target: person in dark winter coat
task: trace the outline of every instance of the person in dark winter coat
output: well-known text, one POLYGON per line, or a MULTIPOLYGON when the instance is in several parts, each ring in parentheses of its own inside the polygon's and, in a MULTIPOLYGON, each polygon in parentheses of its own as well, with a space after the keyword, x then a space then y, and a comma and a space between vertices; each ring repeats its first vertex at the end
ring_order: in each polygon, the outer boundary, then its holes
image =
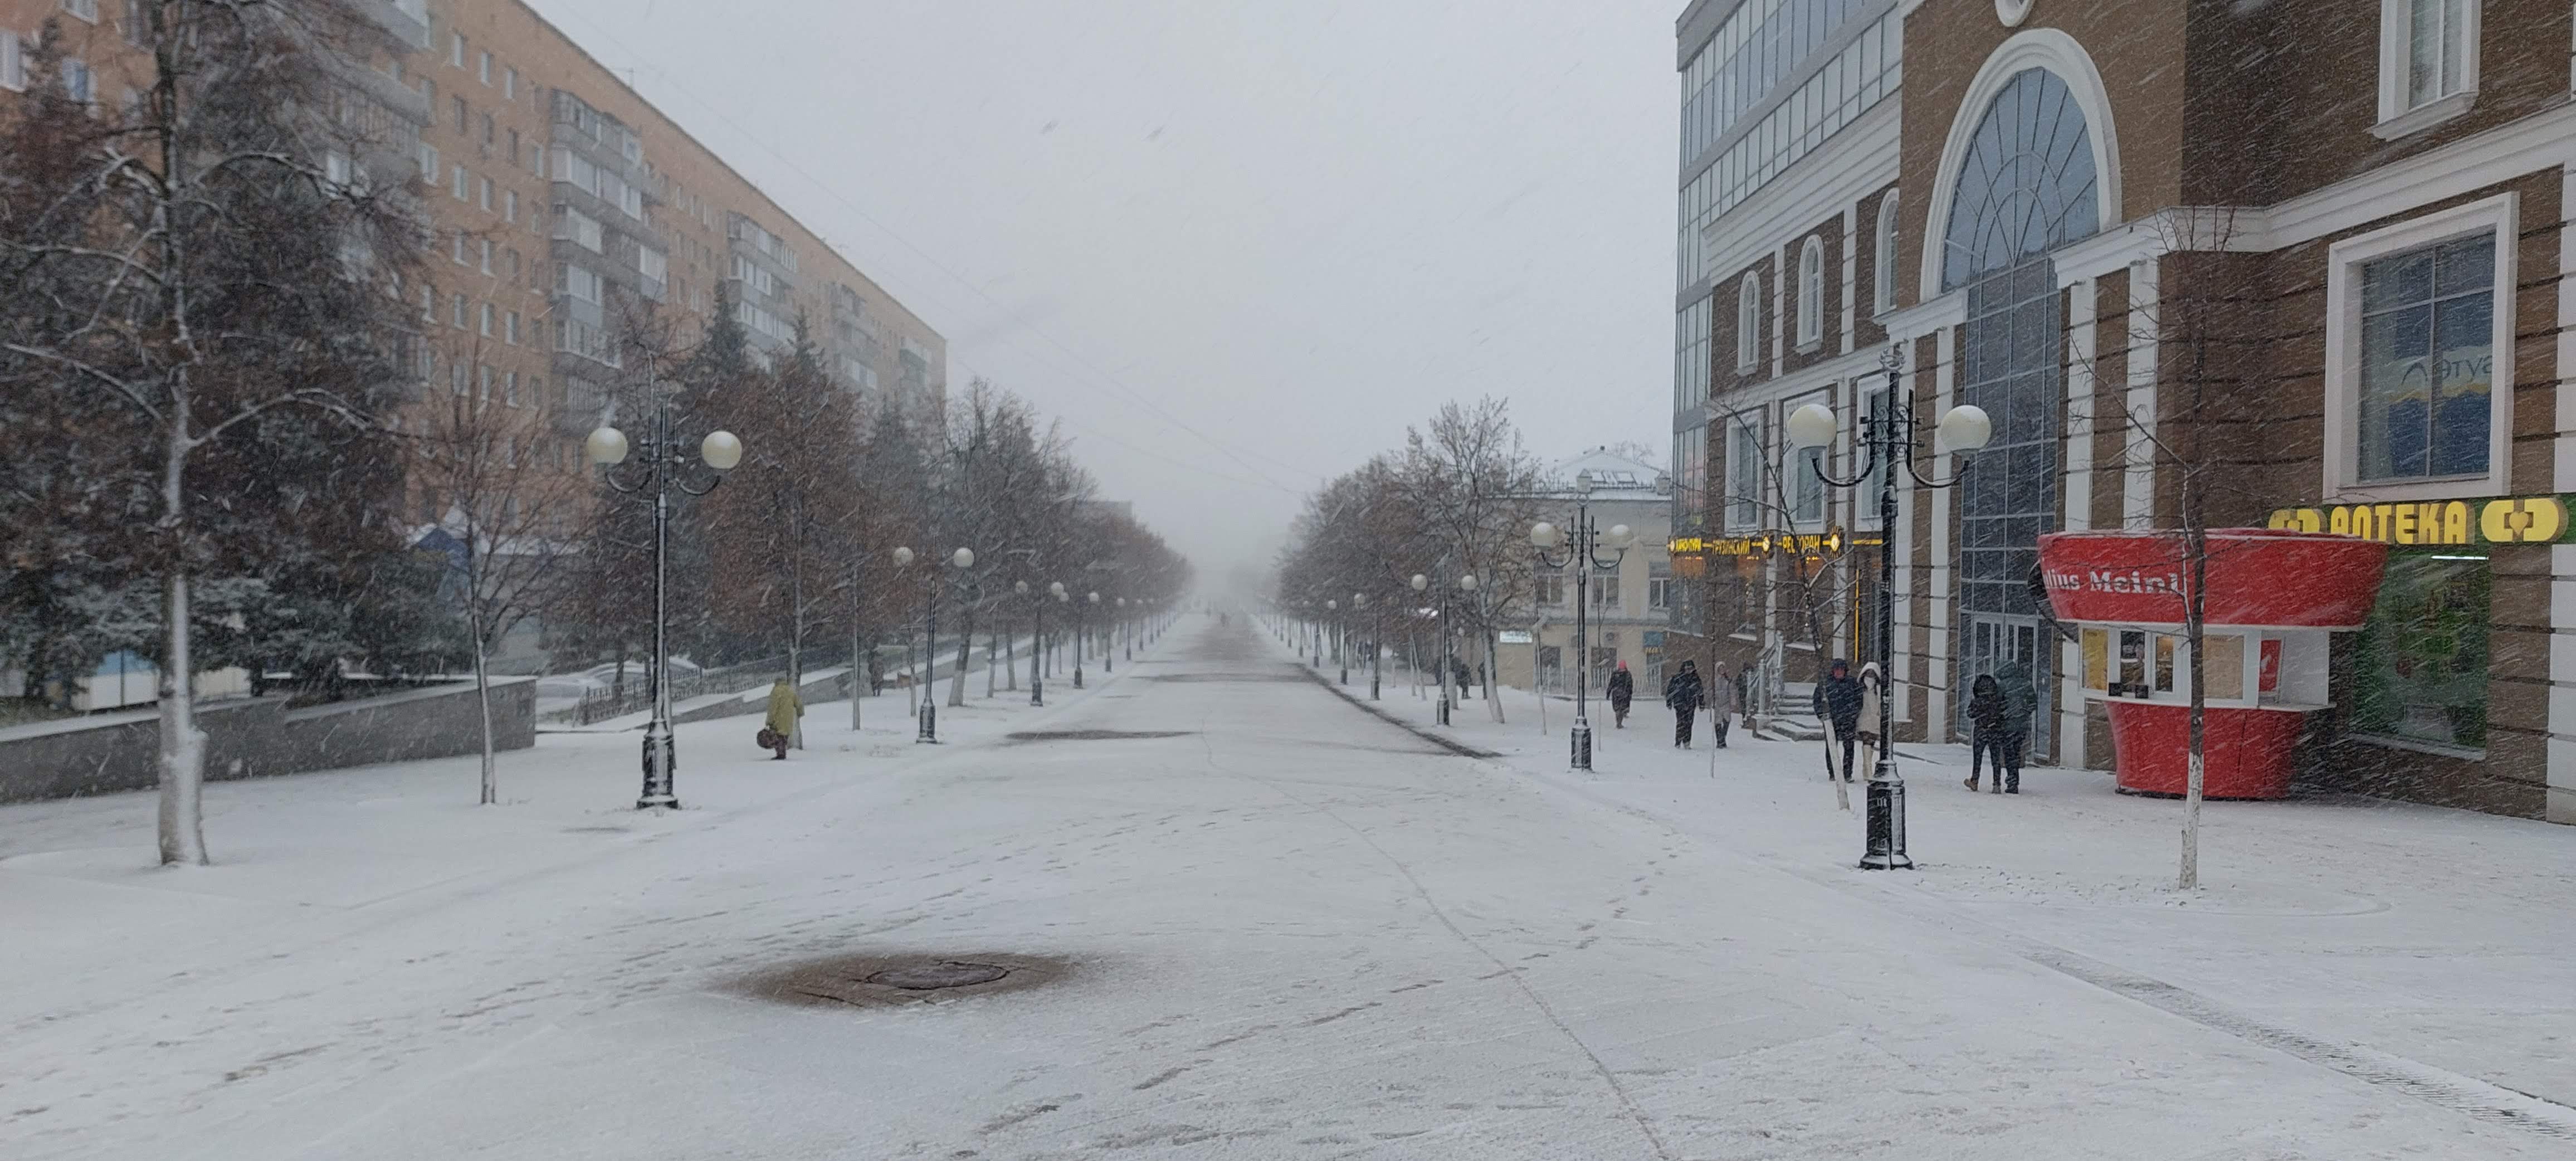
POLYGON ((2023 754, 2037 705, 2037 691, 2028 668, 2016 661, 1999 665, 1994 674, 2003 703, 2003 712, 1998 725, 1997 748, 2004 794, 2018 794, 2023 754))
POLYGON ((1968 711, 1971 726, 1972 758, 1970 775, 1964 780, 1965 787, 1973 792, 1979 789, 1981 767, 1990 761, 1993 771, 1993 793, 2004 793, 2005 781, 2001 750, 2002 726, 2006 709, 2001 687, 1992 674, 1980 674, 1973 681, 1968 711))
POLYGON ((1706 699, 1703 682, 1692 661, 1683 660, 1675 674, 1666 681, 1663 698, 1676 715, 1675 745, 1680 748, 1691 748, 1695 715, 1706 699))
POLYGON ((1855 753, 1863 707, 1864 691, 1860 682, 1852 676, 1848 661, 1837 658, 1831 664, 1827 676, 1816 683, 1813 700, 1816 717, 1830 722, 1834 735, 1840 741, 1842 778, 1846 781, 1854 781, 1855 753))
POLYGON ((1621 661, 1607 681, 1607 696, 1614 715, 1614 728, 1624 728, 1624 721, 1629 712, 1634 693, 1634 678, 1625 661, 1621 661))

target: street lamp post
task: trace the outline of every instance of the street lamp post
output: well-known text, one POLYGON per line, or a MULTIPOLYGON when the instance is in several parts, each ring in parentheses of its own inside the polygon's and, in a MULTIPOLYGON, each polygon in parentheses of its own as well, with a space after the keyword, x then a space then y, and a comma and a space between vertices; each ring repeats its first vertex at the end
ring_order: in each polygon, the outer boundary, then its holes
MULTIPOLYGON (((1416 573, 1410 579, 1410 586, 1418 592, 1436 588, 1435 630, 1439 641, 1439 658, 1434 676, 1438 695, 1435 712, 1436 725, 1447 726, 1451 724, 1452 706, 1450 687, 1452 669, 1450 631, 1447 602, 1448 588, 1446 581, 1447 562, 1445 558, 1434 568, 1440 579, 1436 585, 1432 578, 1416 573)), ((1458 579, 1457 586, 1461 591, 1474 592, 1479 582, 1473 573, 1468 573, 1458 579)))
MULTIPOLYGON (((1817 472, 1824 484, 1854 489, 1878 472, 1881 537, 1875 659, 1881 682, 1877 756, 1866 793, 1866 844, 1861 869, 1909 869, 1914 866, 1906 850, 1904 788, 1893 761, 1893 698, 1886 684, 1893 677, 1893 560, 1889 534, 1897 525, 1896 475, 1899 467, 1921 487, 1954 487, 1960 476, 1938 482, 1924 475, 1916 462, 1916 419, 1899 388, 1900 354, 1893 348, 1881 359, 1887 381, 1886 404, 1875 414, 1862 416, 1856 442, 1867 452, 1863 468, 1846 480, 1817 472)), ((1974 405, 1953 406, 1937 421, 1938 451, 1970 453, 1985 447, 1993 432, 1988 414, 1974 405)), ((1790 441, 1802 450, 1827 446, 1839 428, 1832 410, 1813 402, 1794 410, 1785 424, 1790 441)))
POLYGON ((1576 621, 1574 647, 1577 653, 1576 709, 1570 733, 1571 767, 1576 770, 1591 771, 1593 740, 1587 714, 1589 671, 1588 624, 1588 576, 1595 568, 1615 572, 1633 541, 1633 532, 1625 523, 1612 526, 1605 536, 1587 510, 1592 478, 1588 471, 1578 474, 1576 481, 1577 513, 1570 537, 1549 522, 1538 522, 1528 534, 1540 562, 1553 570, 1571 565, 1575 572, 1576 621), (1608 560, 1601 559, 1599 549, 1606 545, 1612 551, 1608 560), (1565 551, 1551 554, 1562 543, 1565 551))
MULTIPOLYGON (((935 574, 929 578, 925 650, 927 666, 934 678, 937 659, 936 624, 941 592, 946 579, 935 574)), ((920 682, 924 692, 919 708, 919 720, 916 744, 937 744, 935 697, 931 696, 932 678, 925 678, 920 682)), ((971 549, 960 547, 949 556, 948 563, 961 572, 973 568, 975 555, 971 549)), ((909 566, 916 556, 908 547, 898 547, 892 554, 897 566, 909 566)))
POLYGON ((614 426, 600 426, 586 436, 585 451, 613 490, 630 495, 649 495, 654 511, 654 593, 652 715, 642 742, 643 785, 637 808, 676 808, 674 735, 672 731, 668 644, 668 535, 673 489, 695 497, 711 492, 740 460, 744 450, 738 438, 723 429, 708 433, 698 446, 698 459, 715 474, 698 487, 674 474, 687 466, 687 454, 673 434, 669 401, 666 395, 657 402, 651 434, 640 441, 641 472, 622 480, 615 469, 629 458, 629 438, 614 426))
MULTIPOLYGON (((1043 707, 1043 682, 1046 645, 1043 616, 1045 606, 1049 598, 1061 604, 1067 601, 1068 595, 1062 582, 1052 582, 1037 598, 1035 605, 1030 673, 1032 707, 1043 707)), ((1024 580, 1016 586, 1023 593, 1028 591, 1024 580)))

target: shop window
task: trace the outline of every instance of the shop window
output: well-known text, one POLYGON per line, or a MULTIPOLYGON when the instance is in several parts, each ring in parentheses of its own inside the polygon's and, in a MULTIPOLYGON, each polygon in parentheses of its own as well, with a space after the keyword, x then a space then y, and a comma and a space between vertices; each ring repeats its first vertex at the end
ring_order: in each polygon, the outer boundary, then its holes
POLYGON ((2390 556, 2376 606, 2358 637, 2353 654, 2350 728, 2353 732, 2481 750, 2485 747, 2491 572, 2484 558, 2409 553, 2390 556))
POLYGON ((2241 635, 2225 634, 2204 634, 2203 678, 2206 698, 2211 701, 2240 700, 2244 697, 2244 639, 2241 635))
POLYGON ((2374 489, 2372 499, 2409 499, 2478 494, 2501 487, 2502 441, 2510 430, 2511 392, 2496 387, 2510 381, 2513 250, 2515 198, 2504 195, 2335 244, 2330 258, 2327 363, 2331 487, 2374 489))

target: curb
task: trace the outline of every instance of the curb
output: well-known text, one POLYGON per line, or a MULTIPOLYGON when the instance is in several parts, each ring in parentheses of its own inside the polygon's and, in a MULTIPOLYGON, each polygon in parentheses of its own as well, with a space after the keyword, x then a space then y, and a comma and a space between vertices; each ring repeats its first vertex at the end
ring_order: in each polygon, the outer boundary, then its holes
POLYGON ((1310 681, 1338 697, 1348 704, 1384 722, 1440 747, 1456 756, 1481 760, 1503 759, 1503 754, 1481 750, 1399 718, 1345 691, 1302 663, 1298 663, 1295 668, 1310 681))

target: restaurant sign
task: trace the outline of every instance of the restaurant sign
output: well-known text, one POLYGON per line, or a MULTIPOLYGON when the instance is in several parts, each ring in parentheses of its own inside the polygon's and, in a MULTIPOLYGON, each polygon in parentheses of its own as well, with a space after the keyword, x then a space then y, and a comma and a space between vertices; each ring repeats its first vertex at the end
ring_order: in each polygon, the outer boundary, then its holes
POLYGON ((2270 515, 2268 528, 2347 535, 2395 546, 2467 546, 2554 543, 2569 539, 2568 496, 2544 496, 2400 503, 2357 504, 2278 509, 2270 515))

